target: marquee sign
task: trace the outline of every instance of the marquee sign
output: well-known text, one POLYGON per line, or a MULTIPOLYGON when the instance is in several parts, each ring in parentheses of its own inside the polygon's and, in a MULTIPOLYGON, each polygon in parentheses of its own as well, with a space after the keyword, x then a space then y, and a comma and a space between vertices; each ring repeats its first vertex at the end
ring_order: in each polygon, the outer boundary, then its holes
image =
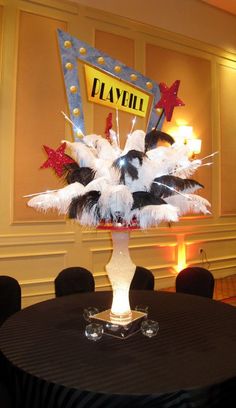
MULTIPOLYGON (((143 75, 137 71, 127 66, 121 62, 112 58, 108 55, 90 46, 86 43, 73 37, 68 33, 58 30, 58 37, 62 63, 65 84, 70 113, 71 120, 74 124, 73 131, 76 139, 79 130, 86 134, 83 111, 83 107, 78 69, 78 61, 84 64, 85 77, 87 93, 87 97, 90 102, 96 103, 133 114, 136 116, 147 117, 148 121, 146 132, 148 132, 155 126, 158 119, 155 106, 160 98, 160 93, 158 84, 143 75)), ((159 123, 161 128, 162 122, 159 123)))
POLYGON ((138 116, 145 117, 147 114, 149 99, 149 95, 140 90, 133 87, 107 74, 85 64, 85 73, 87 89, 87 93, 89 101, 110 107, 125 111, 138 116))

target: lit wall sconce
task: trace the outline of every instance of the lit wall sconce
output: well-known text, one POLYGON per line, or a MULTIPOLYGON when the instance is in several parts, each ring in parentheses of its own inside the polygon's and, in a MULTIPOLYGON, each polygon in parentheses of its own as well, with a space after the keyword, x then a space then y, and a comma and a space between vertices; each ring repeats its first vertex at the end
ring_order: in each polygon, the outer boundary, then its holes
POLYGON ((187 145, 189 149, 190 155, 191 158, 195 158, 195 156, 201 152, 201 140, 194 137, 193 133, 193 129, 192 126, 184 125, 183 126, 179 126, 178 132, 179 138, 178 136, 179 142, 180 142, 187 145))
POLYGON ((192 158, 196 158, 194 157, 201 152, 201 143, 202 143, 201 139, 188 139, 187 138, 186 143, 189 148, 190 152, 192 158))
POLYGON ((193 127, 188 125, 182 125, 178 127, 178 129, 179 139, 184 143, 186 143, 186 140, 194 138, 193 137, 193 127))

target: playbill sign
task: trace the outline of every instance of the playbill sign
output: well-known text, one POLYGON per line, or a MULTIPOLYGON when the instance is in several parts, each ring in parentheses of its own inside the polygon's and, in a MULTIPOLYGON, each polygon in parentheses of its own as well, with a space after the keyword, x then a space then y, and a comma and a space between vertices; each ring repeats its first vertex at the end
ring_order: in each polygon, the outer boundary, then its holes
POLYGON ((125 111, 138 116, 145 117, 147 113, 149 101, 149 95, 134 87, 130 84, 128 84, 94 68, 85 64, 84 66, 85 70, 86 83, 87 89, 88 100, 92 102, 125 111))
POLYGON ((129 114, 140 117, 140 119, 144 120, 147 133, 153 129, 157 122, 157 114, 155 106, 160 98, 160 93, 159 86, 156 82, 118 60, 116 60, 103 52, 76 38, 65 32, 58 30, 58 37, 65 84, 71 119, 73 126, 74 137, 77 138, 78 130, 86 135, 83 110, 83 103, 91 102, 105 106, 112 110, 120 111, 124 111, 129 114), (86 101, 82 101, 82 96, 81 87, 85 85, 87 89, 87 96, 86 101), (85 74, 81 76, 81 70, 78 69, 78 61, 83 68, 85 74))

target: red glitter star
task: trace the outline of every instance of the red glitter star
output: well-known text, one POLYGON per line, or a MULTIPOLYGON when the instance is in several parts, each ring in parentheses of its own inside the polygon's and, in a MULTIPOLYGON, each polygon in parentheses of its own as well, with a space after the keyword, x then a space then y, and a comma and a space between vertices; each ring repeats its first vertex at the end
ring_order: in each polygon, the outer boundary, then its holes
POLYGON ((43 146, 48 155, 48 159, 42 164, 40 168, 49 168, 49 167, 53 168, 60 178, 63 174, 63 169, 64 165, 71 163, 74 163, 74 160, 68 156, 64 153, 66 146, 66 142, 62 144, 55 150, 47 146, 43 146))
POLYGON ((159 108, 163 108, 166 116, 166 121, 171 121, 172 116, 173 112, 175 106, 183 106, 185 105, 183 101, 177 97, 177 94, 180 83, 180 80, 176 80, 171 86, 169 89, 165 83, 160 83, 159 87, 162 94, 161 98, 155 106, 155 109, 159 108))

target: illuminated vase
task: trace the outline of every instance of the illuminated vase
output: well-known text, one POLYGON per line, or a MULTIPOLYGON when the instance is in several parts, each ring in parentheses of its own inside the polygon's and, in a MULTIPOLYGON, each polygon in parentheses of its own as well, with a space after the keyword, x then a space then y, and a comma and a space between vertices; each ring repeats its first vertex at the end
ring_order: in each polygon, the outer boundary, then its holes
POLYGON ((112 306, 111 307, 110 317, 113 322, 122 323, 129 322, 132 317, 132 313, 130 308, 129 295, 129 288, 135 272, 136 266, 132 261, 130 257, 128 245, 129 241, 129 231, 111 231, 112 240, 113 244, 113 250, 111 258, 109 262, 106 266, 107 273, 112 286, 113 294, 112 306))

